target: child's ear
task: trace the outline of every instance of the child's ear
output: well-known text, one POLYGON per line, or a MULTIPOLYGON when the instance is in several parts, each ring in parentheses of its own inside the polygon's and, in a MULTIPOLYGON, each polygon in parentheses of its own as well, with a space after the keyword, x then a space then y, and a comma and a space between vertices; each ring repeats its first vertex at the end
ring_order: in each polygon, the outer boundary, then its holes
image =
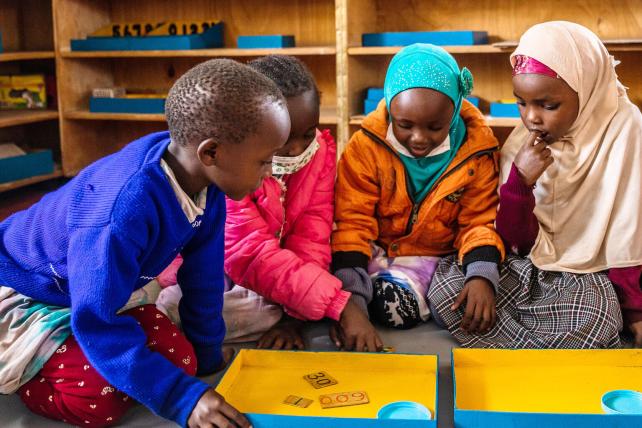
POLYGON ((220 145, 212 139, 210 138, 203 141, 198 145, 197 150, 197 155, 202 164, 206 166, 215 166, 219 160, 220 154, 220 145))

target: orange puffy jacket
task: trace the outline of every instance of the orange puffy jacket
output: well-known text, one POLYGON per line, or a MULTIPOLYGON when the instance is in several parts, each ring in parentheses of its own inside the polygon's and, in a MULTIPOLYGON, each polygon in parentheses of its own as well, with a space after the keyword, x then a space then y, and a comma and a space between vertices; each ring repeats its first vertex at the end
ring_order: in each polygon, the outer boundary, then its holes
POLYGON ((376 110, 364 119, 361 129, 353 135, 339 162, 335 196, 335 216, 336 228, 332 236, 335 269, 360 265, 340 258, 349 254, 353 262, 355 252, 367 256, 356 259, 370 260, 371 254, 370 242, 375 242, 385 250, 389 257, 404 256, 443 256, 458 251, 460 260, 470 251, 480 247, 493 246, 504 258, 504 246, 494 227, 498 201, 498 143, 480 111, 467 101, 462 104, 461 114, 467 129, 467 137, 452 162, 423 201, 413 201, 409 191, 409 177, 396 151, 385 141, 388 125, 388 113, 383 100, 376 110))

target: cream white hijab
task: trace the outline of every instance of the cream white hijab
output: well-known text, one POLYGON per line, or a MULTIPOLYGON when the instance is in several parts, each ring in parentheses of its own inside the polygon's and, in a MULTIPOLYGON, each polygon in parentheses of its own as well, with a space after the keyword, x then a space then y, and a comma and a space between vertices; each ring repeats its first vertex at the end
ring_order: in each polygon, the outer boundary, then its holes
MULTIPOLYGON (((515 63, 514 55, 525 55, 536 59, 556 72, 579 96, 579 114, 566 137, 550 146, 555 161, 538 180, 534 193, 536 200, 535 214, 541 227, 530 256, 534 265, 543 270, 582 273, 596 272, 610 268, 642 265, 642 117, 639 110, 628 98, 625 87, 618 81, 615 69, 616 62, 596 35, 584 27, 570 22, 556 21, 534 25, 521 37, 519 45, 511 57, 511 64, 515 63)), ((513 160, 530 132, 521 124, 509 136, 502 150, 501 163, 501 184, 507 180, 513 160)))

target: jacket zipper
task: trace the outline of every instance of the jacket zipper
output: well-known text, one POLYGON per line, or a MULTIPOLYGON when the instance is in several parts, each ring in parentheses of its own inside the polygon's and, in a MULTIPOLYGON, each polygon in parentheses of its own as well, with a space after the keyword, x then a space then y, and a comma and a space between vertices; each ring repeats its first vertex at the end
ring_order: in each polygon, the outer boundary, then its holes
MULTIPOLYGON (((410 192, 409 173, 405 165, 401 160, 400 156, 379 137, 373 133, 361 127, 362 132, 379 144, 383 145, 389 151, 400 160, 405 172, 407 194, 413 205, 412 210, 405 229, 405 236, 408 236, 412 231, 414 225, 418 219, 418 214, 422 204, 427 199, 430 192, 419 202, 415 201, 410 192)), ((491 149, 481 150, 472 154, 464 159, 453 168, 444 174, 433 184, 432 189, 436 188, 438 184, 458 170, 466 163, 470 160, 487 154, 491 154, 497 151, 496 147, 495 149, 491 149)))

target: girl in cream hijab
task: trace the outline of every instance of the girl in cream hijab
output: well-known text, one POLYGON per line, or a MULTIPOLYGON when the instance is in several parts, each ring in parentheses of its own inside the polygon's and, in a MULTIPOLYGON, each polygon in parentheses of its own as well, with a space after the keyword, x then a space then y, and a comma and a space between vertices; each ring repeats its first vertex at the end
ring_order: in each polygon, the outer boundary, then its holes
POLYGON ((616 62, 595 34, 578 24, 559 21, 535 25, 524 34, 511 58, 514 91, 520 110, 522 122, 508 138, 501 152, 500 207, 496 222, 498 231, 513 254, 529 257, 510 256, 504 266, 497 299, 497 324, 484 335, 473 335, 461 330, 462 313, 451 310, 453 289, 461 286, 452 275, 456 270, 444 265, 435 277, 447 278, 441 287, 433 286, 431 299, 445 325, 464 346, 520 348, 602 348, 620 346, 619 332, 622 328, 621 302, 627 325, 633 334, 636 346, 642 346, 642 293, 639 280, 642 262, 642 117, 638 108, 631 103, 615 71, 616 62))

